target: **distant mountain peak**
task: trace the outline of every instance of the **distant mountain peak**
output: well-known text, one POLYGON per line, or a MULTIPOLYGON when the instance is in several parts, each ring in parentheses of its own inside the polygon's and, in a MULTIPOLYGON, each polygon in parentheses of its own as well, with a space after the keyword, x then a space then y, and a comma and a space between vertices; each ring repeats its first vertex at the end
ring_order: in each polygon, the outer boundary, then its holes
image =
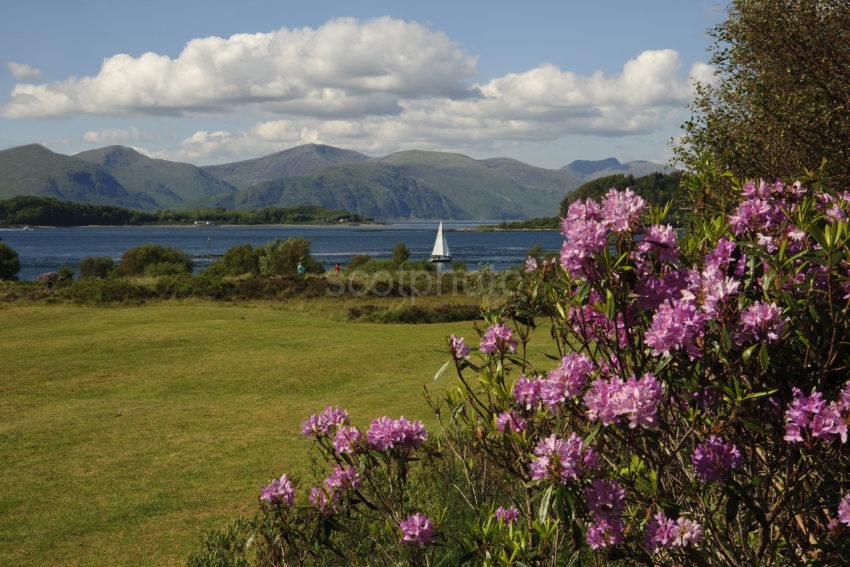
POLYGON ((563 168, 574 173, 581 175, 589 175, 601 170, 618 167, 622 164, 616 157, 610 157, 599 160, 575 160, 571 162, 563 168))

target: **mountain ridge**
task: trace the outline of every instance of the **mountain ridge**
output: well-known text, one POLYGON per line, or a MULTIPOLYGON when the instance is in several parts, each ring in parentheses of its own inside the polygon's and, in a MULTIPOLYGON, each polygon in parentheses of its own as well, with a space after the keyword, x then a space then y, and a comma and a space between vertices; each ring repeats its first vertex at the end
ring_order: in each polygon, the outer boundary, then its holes
POLYGON ((621 162, 614 157, 601 160, 576 160, 559 169, 540 168, 509 157, 477 159, 458 153, 412 149, 377 157, 322 144, 306 144, 248 160, 203 166, 152 158, 126 146, 106 146, 66 156, 36 145, 0 150, 0 197, 33 194, 81 202, 129 207, 144 210, 213 206, 239 210, 275 206, 315 205, 343 209, 364 216, 386 219, 424 218, 473 219, 489 218, 518 219, 550 215, 564 196, 588 180, 613 174, 638 175, 654 171, 670 171, 664 165, 643 161, 621 162))

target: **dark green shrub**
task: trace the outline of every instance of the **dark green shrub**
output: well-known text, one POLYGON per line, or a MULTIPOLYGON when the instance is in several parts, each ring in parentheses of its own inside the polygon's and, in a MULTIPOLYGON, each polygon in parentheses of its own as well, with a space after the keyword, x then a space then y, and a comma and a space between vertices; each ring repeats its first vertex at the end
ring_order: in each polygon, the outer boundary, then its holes
POLYGON ((324 270, 321 264, 310 255, 310 242, 302 238, 290 238, 286 240, 275 240, 268 243, 262 248, 259 260, 259 270, 262 275, 284 275, 296 273, 299 262, 303 265, 307 273, 322 273, 324 270))
POLYGON ((152 244, 148 244, 125 251, 118 266, 118 271, 121 276, 143 275, 147 267, 154 264, 173 264, 181 266, 180 273, 190 273, 192 269, 192 260, 187 254, 175 248, 152 244))
POLYGON ((63 265, 58 268, 57 273, 57 283, 65 283, 73 281, 75 273, 72 267, 65 265, 63 265))
POLYGON ((260 273, 259 261, 261 249, 255 249, 247 243, 229 248, 224 254, 220 262, 221 262, 224 274, 234 276, 246 274, 251 274, 256 275, 260 273))
POLYGON ((404 242, 399 242, 395 244, 393 251, 393 261, 397 264, 402 264, 410 258, 410 254, 408 248, 404 242))
POLYGON ((466 263, 460 260, 453 260, 451 263, 451 267, 452 271, 459 272, 467 272, 468 270, 466 263))
POLYGON ((79 268, 81 278, 95 278, 106 279, 114 269, 114 262, 112 258, 108 257, 86 257, 81 262, 79 268))
POLYGON ((143 275, 150 277, 171 276, 188 274, 185 264, 178 262, 155 262, 144 267, 143 275))
POLYGON ((7 245, 7 244, 0 242, 0 280, 16 280, 20 267, 20 262, 17 252, 7 245))

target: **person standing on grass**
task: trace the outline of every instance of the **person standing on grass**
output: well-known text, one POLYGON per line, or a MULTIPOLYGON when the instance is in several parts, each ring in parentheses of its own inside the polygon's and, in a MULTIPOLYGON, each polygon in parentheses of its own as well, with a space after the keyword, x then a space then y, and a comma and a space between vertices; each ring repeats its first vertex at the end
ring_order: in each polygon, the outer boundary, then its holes
POLYGON ((340 273, 341 268, 339 263, 337 262, 334 267, 334 272, 338 274, 339 273, 340 273))
POLYGON ((303 276, 305 274, 306 270, 302 262, 299 262, 297 266, 297 272, 298 274, 303 276))

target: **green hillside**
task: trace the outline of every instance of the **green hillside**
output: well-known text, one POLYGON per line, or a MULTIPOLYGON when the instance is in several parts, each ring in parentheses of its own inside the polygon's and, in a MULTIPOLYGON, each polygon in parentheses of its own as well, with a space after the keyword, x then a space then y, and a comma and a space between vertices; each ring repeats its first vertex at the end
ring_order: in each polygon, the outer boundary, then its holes
POLYGON ((152 209, 157 207, 157 203, 145 195, 131 193, 113 176, 99 166, 77 158, 55 153, 40 145, 33 144, 0 151, 0 199, 26 195, 52 197, 57 199, 85 203, 120 206, 141 209, 152 209))
POLYGON ((212 201, 214 205, 241 209, 268 206, 288 206, 304 203, 348 210, 364 216, 379 218, 499 218, 514 219, 543 214, 554 209, 564 193, 579 184, 572 174, 538 168, 513 160, 476 160, 459 154, 419 151, 405 151, 365 162, 327 168, 316 174, 298 178, 286 178, 260 184, 233 195, 226 195, 212 201))
POLYGON ((230 192, 236 192, 236 188, 191 164, 150 158, 130 148, 122 146, 109 146, 102 148, 81 152, 73 157, 96 164, 120 182, 127 191, 147 195, 156 204, 156 208, 167 208, 177 206, 185 202, 230 192))
POLYGON ((243 189, 261 183, 282 178, 308 176, 330 166, 367 161, 368 157, 360 153, 319 144, 306 144, 258 158, 243 161, 202 167, 203 171, 238 188, 243 189))

